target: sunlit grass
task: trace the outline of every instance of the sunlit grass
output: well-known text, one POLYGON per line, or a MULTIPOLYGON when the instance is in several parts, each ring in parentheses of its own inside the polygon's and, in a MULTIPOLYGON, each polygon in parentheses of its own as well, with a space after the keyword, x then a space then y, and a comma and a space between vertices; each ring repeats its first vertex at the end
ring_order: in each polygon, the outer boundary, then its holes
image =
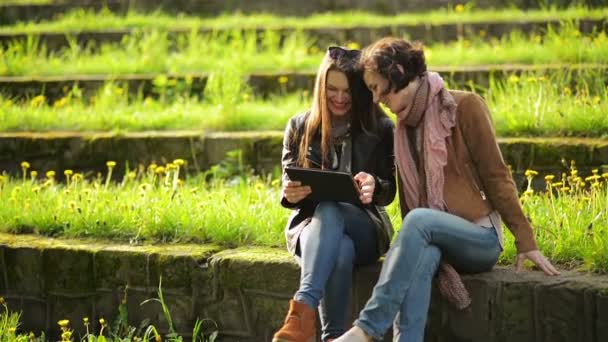
MULTIPOLYGON (((62 174, 43 170, 36 177, 32 177, 30 163, 23 163, 23 176, 14 178, 4 175, 0 180, 0 220, 0 231, 71 237, 89 236, 127 241, 190 241, 223 243, 233 245, 257 245, 279 247, 284 245, 284 226, 290 211, 279 206, 280 182, 277 175, 265 177, 249 175, 237 155, 233 155, 232 162, 214 167, 207 173, 185 179, 179 176, 183 162, 178 160, 167 165, 141 166, 120 176, 118 182, 110 181, 107 175, 89 179, 71 170, 62 174)), ((531 220, 540 249, 550 258, 562 265, 600 272, 608 272, 608 174, 608 170, 594 170, 589 177, 579 176, 577 171, 551 179, 550 191, 538 193, 528 190, 521 196, 525 212, 531 220)), ((502 264, 512 262, 516 253, 512 237, 507 232, 506 247, 501 259, 502 264)), ((394 226, 399 230, 400 224, 398 203, 394 202, 387 208, 394 226)))
MULTIPOLYGON (((266 99, 255 97, 241 82, 239 75, 223 74, 224 82, 217 79, 209 81, 203 100, 195 94, 189 95, 187 85, 169 80, 162 84, 174 84, 158 89, 160 95, 156 98, 128 95, 128 90, 115 83, 108 83, 94 96, 87 98, 82 96, 77 88, 70 91, 62 98, 47 104, 44 96, 40 95, 25 101, 15 101, 0 96, 0 131, 129 131, 164 130, 245 131, 254 130, 282 130, 289 117, 310 108, 311 99, 309 91, 273 96, 266 99)), ((482 92, 488 104, 499 136, 583 136, 604 137, 608 131, 608 77, 603 71, 581 72, 574 76, 567 72, 543 73, 531 73, 518 76, 514 74, 501 81, 492 81, 488 89, 473 88, 482 92)))
MULTIPOLYGON (((29 76, 91 74, 118 75, 122 74, 212 72, 216 70, 232 68, 243 74, 274 71, 288 72, 292 71, 315 72, 324 52, 315 46, 314 40, 301 32, 290 33, 281 45, 278 31, 266 30, 258 45, 258 35, 252 31, 232 31, 201 34, 195 31, 179 35, 175 41, 165 31, 154 31, 146 33, 135 33, 126 37, 119 43, 104 43, 99 50, 92 47, 81 47, 73 40, 69 47, 57 52, 51 52, 33 36, 24 41, 15 41, 6 48, 0 50, 0 76, 29 76)), ((481 38, 470 40, 462 39, 448 44, 430 44, 425 51, 430 67, 439 66, 468 66, 484 64, 496 65, 501 64, 604 63, 608 62, 608 39, 605 31, 584 36, 571 23, 564 23, 558 31, 550 30, 543 36, 535 35, 529 36, 515 31, 507 37, 485 41, 481 38)))
POLYGON ((38 23, 26 22, 0 28, 0 32, 8 33, 13 32, 31 33, 38 32, 55 32, 138 28, 171 30, 180 29, 197 29, 201 28, 216 29, 249 28, 288 28, 301 29, 327 27, 338 28, 359 27, 363 26, 372 27, 398 25, 465 23, 527 21, 594 19, 601 19, 608 16, 608 8, 593 9, 577 6, 564 9, 553 8, 526 10, 514 8, 496 10, 488 9, 476 9, 466 6, 462 10, 450 7, 428 12, 414 13, 402 13, 395 15, 382 15, 359 11, 322 13, 305 16, 279 16, 268 13, 250 14, 225 14, 210 18, 202 18, 186 15, 175 16, 159 12, 144 14, 131 11, 123 15, 104 10, 98 12, 84 9, 76 9, 66 13, 54 20, 49 20, 38 23))

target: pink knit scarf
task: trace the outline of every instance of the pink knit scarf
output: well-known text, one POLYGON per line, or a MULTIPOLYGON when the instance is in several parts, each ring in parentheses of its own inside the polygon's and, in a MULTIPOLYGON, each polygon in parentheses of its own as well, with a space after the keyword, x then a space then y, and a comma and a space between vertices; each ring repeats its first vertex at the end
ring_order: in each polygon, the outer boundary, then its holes
MULTIPOLYGON (((403 192, 409 210, 423 206, 442 211, 447 211, 443 193, 445 179, 444 174, 444 167, 447 163, 447 153, 446 140, 450 136, 456 120, 456 104, 454 99, 444 87, 442 78, 436 73, 428 72, 419 78, 419 85, 412 104, 403 111, 397 114, 397 125, 395 135, 395 146, 396 162, 400 178, 404 187, 403 192), (419 159, 423 164, 425 179, 422 183, 410 147, 410 140, 407 136, 408 132, 406 126, 414 127, 417 132, 424 135, 418 140, 422 147, 418 147, 419 159), (426 203, 421 203, 421 191, 426 191, 426 203), (424 190, 421 185, 427 185, 424 190)), ((437 272, 438 286, 441 293, 446 300, 460 310, 467 308, 471 302, 470 296, 456 270, 449 264, 442 260, 437 272)))

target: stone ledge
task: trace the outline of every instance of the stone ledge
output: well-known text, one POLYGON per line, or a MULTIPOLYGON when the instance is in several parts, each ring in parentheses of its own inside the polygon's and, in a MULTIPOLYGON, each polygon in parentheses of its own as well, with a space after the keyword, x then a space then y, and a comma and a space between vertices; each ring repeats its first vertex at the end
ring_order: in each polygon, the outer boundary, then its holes
MULTIPOLYGON (((125 292, 131 325, 137 325, 146 317, 163 330, 167 329, 160 306, 152 303, 140 306, 141 302, 155 296, 156 278, 163 274, 163 291, 177 330, 187 337, 197 317, 213 319, 220 327, 220 341, 269 341, 274 331, 281 325, 289 299, 298 287, 299 270, 292 257, 283 249, 258 247, 227 249, 214 245, 175 245, 131 246, 124 244, 91 240, 53 239, 28 235, 0 234, 0 265, 3 275, 0 279, 0 294, 4 296, 12 310, 22 310, 23 329, 30 331, 46 330, 51 335, 59 333, 53 325, 58 319, 69 318, 77 332, 83 330, 76 325, 87 315, 95 323, 100 316, 109 319, 116 316, 117 308, 125 292), (53 282, 63 278, 72 291, 53 290, 53 282), (57 265, 54 269, 40 265, 57 265), (150 279, 137 284, 137 279, 150 279), (82 267, 82 259, 88 267, 82 267)), ((463 279, 473 298, 473 308, 466 313, 456 312, 445 303, 434 289, 429 318, 426 341, 521 341, 574 341, 595 342, 608 341, 608 276, 565 271, 560 277, 547 277, 537 271, 527 271, 516 275, 512 267, 497 267, 493 272, 474 275, 465 275, 463 279)), ((365 303, 379 273, 380 263, 359 269, 355 274, 353 296, 350 306, 352 319, 365 303)))
MULTIPOLYGON (((391 36, 406 37, 412 40, 419 40, 428 45, 439 42, 447 43, 458 39, 479 38, 479 31, 485 32, 483 39, 500 38, 516 30, 525 32, 529 35, 534 33, 542 35, 546 33, 548 26, 558 30, 562 20, 557 19, 537 20, 529 20, 524 19, 516 21, 495 21, 427 23, 407 23, 391 22, 341 27, 337 26, 298 28, 286 27, 281 25, 219 28, 201 27, 196 30, 200 35, 237 30, 248 32, 255 31, 259 38, 258 43, 262 41, 266 30, 276 30, 280 36, 279 41, 283 43, 289 36, 297 32, 301 32, 315 40, 313 45, 322 50, 336 42, 356 42, 362 46, 367 46, 383 36, 391 36)), ((150 30, 150 26, 140 28, 122 28, 95 30, 49 31, 28 32, 26 31, 0 32, 0 46, 7 46, 14 41, 24 41, 30 36, 38 37, 39 43, 45 45, 47 51, 58 51, 70 47, 74 42, 82 47, 94 47, 98 49, 103 43, 119 43, 126 37, 136 32, 150 30)), ((595 19, 584 17, 572 19, 579 30, 584 35, 608 30, 608 21, 604 19, 595 19)), ((181 35, 191 33, 192 28, 188 27, 168 29, 169 39, 176 39, 181 35)))
MULTIPOLYGON (((185 83, 187 78, 191 83, 188 87, 190 94, 203 94, 207 79, 207 73, 195 72, 165 74, 150 73, 134 74, 109 75, 99 74, 86 74, 63 76, 0 76, 0 92, 6 96, 17 99, 27 99, 41 94, 45 95, 47 101, 51 103, 67 95, 65 91, 77 85, 82 92, 84 97, 92 96, 109 81, 117 83, 135 95, 157 97, 158 93, 154 86, 154 79, 162 75, 175 80, 179 83, 185 83)), ((459 89, 468 89, 471 82, 483 89, 489 86, 490 79, 499 80, 510 76, 530 72, 540 73, 566 69, 572 72, 572 76, 576 78, 579 73, 594 70, 601 72, 608 68, 607 64, 587 63, 576 64, 568 63, 554 63, 552 64, 498 64, 463 66, 430 66, 431 70, 439 72, 450 85, 459 89)), ((264 97, 273 94, 281 94, 301 91, 306 89, 310 91, 314 88, 315 72, 311 71, 300 71, 254 72, 246 75, 247 83, 251 88, 254 94, 264 97), (283 84, 277 81, 281 77, 287 77, 287 83, 283 84)))
MULTIPOLYGON (((166 132, 139 132, 119 134, 106 133, 56 132, 5 132, 0 135, 0 170, 16 175, 21 175, 20 161, 26 160, 38 171, 72 169, 76 171, 107 171, 106 161, 113 160, 118 162, 115 175, 123 175, 126 160, 132 166, 143 163, 171 161, 176 158, 182 158, 188 161, 187 172, 199 172, 223 161, 228 151, 240 149, 243 154, 243 162, 258 172, 267 173, 280 166, 283 132, 277 131, 206 133, 202 131, 170 131, 166 132)), ((543 175, 549 173, 561 173, 564 168, 560 160, 575 160, 582 174, 589 174, 590 168, 608 164, 608 139, 596 138, 544 138, 499 138, 498 142, 505 159, 512 167, 516 181, 520 186, 524 182, 523 172, 530 167, 541 172, 541 177, 536 177, 535 188, 544 189, 543 175)))

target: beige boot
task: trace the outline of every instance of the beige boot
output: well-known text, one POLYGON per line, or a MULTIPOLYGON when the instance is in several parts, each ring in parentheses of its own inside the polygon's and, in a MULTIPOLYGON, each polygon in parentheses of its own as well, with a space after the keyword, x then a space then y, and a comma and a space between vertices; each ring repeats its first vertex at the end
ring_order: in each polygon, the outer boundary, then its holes
POLYGON ((316 342, 316 310, 314 310, 304 303, 290 299, 290 307, 287 315, 285 319, 284 324, 279 331, 275 333, 272 342, 316 342))
POLYGON ((344 334, 338 338, 333 341, 335 342, 372 342, 372 340, 371 336, 367 335, 362 329, 357 326, 354 326, 350 329, 344 334))

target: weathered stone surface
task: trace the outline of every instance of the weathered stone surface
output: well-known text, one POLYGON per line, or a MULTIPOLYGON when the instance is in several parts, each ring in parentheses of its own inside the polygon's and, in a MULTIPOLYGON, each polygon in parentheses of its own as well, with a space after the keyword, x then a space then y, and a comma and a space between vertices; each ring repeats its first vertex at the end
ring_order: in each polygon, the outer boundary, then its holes
POLYGON ((603 289, 598 291, 596 296, 595 303, 595 308, 594 312, 590 318, 593 322, 596 327, 593 332, 595 335, 596 341, 608 341, 608 319, 605 318, 608 317, 608 289, 603 289))
POLYGON ((52 293, 56 295, 61 294, 72 296, 84 297, 95 291, 95 284, 93 270, 93 257, 92 253, 88 251, 64 248, 53 248, 51 249, 45 249, 42 254, 44 280, 47 293, 52 293))
POLYGON ((50 338, 59 339, 60 333, 60 329, 57 323, 60 320, 66 319, 70 321, 70 326, 77 334, 84 335, 86 330, 83 324, 83 318, 87 317, 90 319, 96 320, 97 318, 94 314, 94 300, 91 296, 72 297, 56 296, 52 295, 48 297, 48 318, 46 330, 48 333, 50 338))
POLYGON ((44 332, 47 322, 47 305, 45 301, 39 299, 27 297, 29 298, 22 298, 16 306, 9 305, 9 310, 16 312, 21 312, 21 316, 19 330, 26 332, 32 331, 38 336, 43 330, 44 332))
POLYGON ((96 276, 95 283, 97 288, 110 289, 110 290, 125 286, 146 287, 150 287, 150 281, 148 271, 148 254, 130 248, 108 247, 95 254, 95 272, 96 276))
MULTIPOLYGON (((166 162, 182 156, 188 162, 186 172, 197 172, 208 168, 225 160, 227 152, 235 150, 242 150, 243 165, 250 166, 258 172, 265 173, 279 168, 283 134, 279 131, 256 132, 211 133, 204 135, 200 132, 133 133, 121 136, 114 136, 110 134, 98 134, 88 135, 68 133, 55 137, 54 134, 32 133, 0 133, 0 155, 6 157, 0 159, 0 169, 16 175, 21 173, 20 161, 28 160, 36 170, 55 170, 59 172, 64 169, 107 172, 106 161, 111 160, 119 161, 114 174, 118 177, 124 174, 124 166, 127 161, 131 167, 153 161, 166 162)), ((563 159, 567 167, 571 160, 575 160, 580 174, 584 175, 589 174, 591 169, 608 164, 608 143, 607 139, 567 138, 499 138, 498 142, 506 162, 512 166, 514 178, 520 189, 524 184, 524 173, 526 169, 539 170, 540 176, 535 178, 534 189, 541 190, 545 188, 544 175, 548 173, 560 174, 564 168, 563 159)))
MULTIPOLYGON (((141 260, 130 253, 152 256, 156 276, 163 274, 163 295, 175 328, 184 337, 190 333, 196 319, 208 319, 208 325, 217 324, 222 341, 267 341, 281 324, 287 309, 287 303, 297 288, 299 277, 298 265, 283 249, 248 247, 225 250, 218 246, 177 245, 163 246, 116 246, 101 248, 98 243, 75 240, 62 240, 0 234, 0 245, 10 257, 5 258, 6 268, 17 267, 21 247, 26 255, 36 246, 44 250, 41 254, 44 277, 41 295, 28 294, 29 287, 15 287, 9 295, 5 289, 0 295, 6 296, 10 310, 23 310, 24 327, 36 331, 44 330, 56 337, 58 332, 56 321, 67 318, 78 332, 82 332, 82 317, 89 317, 95 329, 100 317, 111 323, 118 316, 118 305, 125 301, 130 325, 137 327, 146 319, 166 333, 169 328, 160 303, 149 299, 158 298, 156 281, 150 281, 150 286, 129 286, 126 291, 120 281, 132 279, 128 271, 141 272, 141 268, 127 266, 141 264, 141 260), (82 272, 97 275, 105 280, 91 281, 88 277, 78 278, 82 272), (115 276, 92 270, 94 255, 96 267, 102 267, 108 273, 116 272, 115 276), (102 263, 99 257, 108 257, 102 263)), ((567 271, 558 277, 548 277, 537 271, 525 271, 517 275, 511 267, 497 267, 493 272, 474 275, 464 275, 463 279, 473 299, 472 307, 466 312, 455 312, 440 296, 437 289, 433 287, 425 340, 429 342, 577 341, 588 342, 604 342, 608 336, 608 326, 605 318, 608 313, 608 277, 567 271)), ((381 267, 380 263, 360 268, 354 274, 353 297, 349 306, 353 320, 371 293, 381 267)), ((384 341, 391 341, 388 331, 384 341)))
POLYGON ((22 295, 35 296, 43 296, 43 282, 44 272, 42 260, 42 254, 41 250, 33 248, 28 248, 12 249, 8 248, 4 250, 4 260, 6 267, 6 272, 7 284, 6 289, 7 293, 18 293, 22 295))

